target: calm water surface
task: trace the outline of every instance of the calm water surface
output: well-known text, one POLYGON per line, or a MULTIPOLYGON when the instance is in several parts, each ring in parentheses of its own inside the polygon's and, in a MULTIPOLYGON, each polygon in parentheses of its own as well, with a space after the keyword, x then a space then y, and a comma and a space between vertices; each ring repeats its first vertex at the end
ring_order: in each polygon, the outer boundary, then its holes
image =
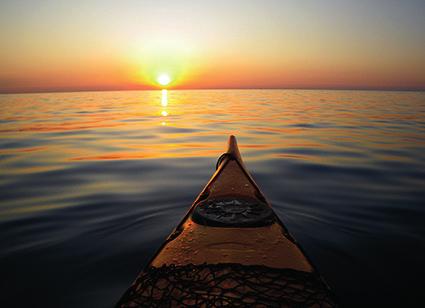
POLYGON ((247 166, 279 215, 335 291, 342 305, 356 307, 372 303, 376 306, 400 304, 406 306, 423 303, 425 242, 425 93, 405 92, 319 91, 289 90, 226 90, 222 91, 151 91, 0 95, 0 282, 2 307, 112 307, 182 216, 213 173, 216 159, 224 151, 228 134, 236 134, 247 166))

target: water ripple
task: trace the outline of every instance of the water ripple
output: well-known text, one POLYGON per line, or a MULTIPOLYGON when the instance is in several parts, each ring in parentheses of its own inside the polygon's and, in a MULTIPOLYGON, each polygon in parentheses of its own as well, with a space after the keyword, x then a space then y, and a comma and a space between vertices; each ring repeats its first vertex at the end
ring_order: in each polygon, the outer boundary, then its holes
POLYGON ((407 306, 420 301, 414 296, 421 294, 425 238, 423 219, 425 215, 425 93, 407 92, 267 90, 170 91, 165 104, 160 92, 150 91, 0 95, 0 269, 6 285, 2 285, 3 299, 13 307, 17 298, 25 306, 64 307, 111 307, 183 216, 214 170, 215 160, 222 153, 228 134, 237 135, 246 164, 278 214, 346 306, 361 307, 366 299, 371 306, 407 306))

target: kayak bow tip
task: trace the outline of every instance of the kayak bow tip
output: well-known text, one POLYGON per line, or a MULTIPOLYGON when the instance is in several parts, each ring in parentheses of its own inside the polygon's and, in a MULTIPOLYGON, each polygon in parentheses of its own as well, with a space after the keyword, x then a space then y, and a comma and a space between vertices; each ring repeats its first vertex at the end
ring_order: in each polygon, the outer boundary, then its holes
POLYGON ((234 135, 230 135, 228 141, 228 148, 226 153, 231 155, 237 160, 240 162, 242 162, 241 154, 240 153, 238 148, 237 141, 236 137, 234 135))

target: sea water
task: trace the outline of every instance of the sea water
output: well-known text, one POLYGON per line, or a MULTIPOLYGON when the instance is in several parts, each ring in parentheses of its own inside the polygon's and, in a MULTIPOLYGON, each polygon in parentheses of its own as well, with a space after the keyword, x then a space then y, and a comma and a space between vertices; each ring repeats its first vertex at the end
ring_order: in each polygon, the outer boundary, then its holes
POLYGON ((425 247, 425 92, 409 92, 286 90, 237 90, 87 92, 0 95, 0 265, 1 301, 17 307, 112 307, 186 212, 193 201, 213 173, 216 160, 225 149, 228 135, 236 134, 246 165, 278 214, 345 306, 412 304, 421 299, 423 287, 425 247))

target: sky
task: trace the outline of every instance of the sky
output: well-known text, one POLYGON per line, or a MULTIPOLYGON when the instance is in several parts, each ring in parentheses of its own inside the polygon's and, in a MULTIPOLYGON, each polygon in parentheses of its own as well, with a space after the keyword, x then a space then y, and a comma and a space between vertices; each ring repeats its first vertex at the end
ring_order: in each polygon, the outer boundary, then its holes
POLYGON ((171 82, 166 86, 171 89, 235 88, 315 88, 338 89, 425 89, 425 1, 419 0, 349 0, 257 0, 210 1, 204 0, 158 0, 108 1, 20 0, 4 1, 0 1, 0 93, 54 91, 150 89, 160 88, 158 77, 166 74, 171 82))

